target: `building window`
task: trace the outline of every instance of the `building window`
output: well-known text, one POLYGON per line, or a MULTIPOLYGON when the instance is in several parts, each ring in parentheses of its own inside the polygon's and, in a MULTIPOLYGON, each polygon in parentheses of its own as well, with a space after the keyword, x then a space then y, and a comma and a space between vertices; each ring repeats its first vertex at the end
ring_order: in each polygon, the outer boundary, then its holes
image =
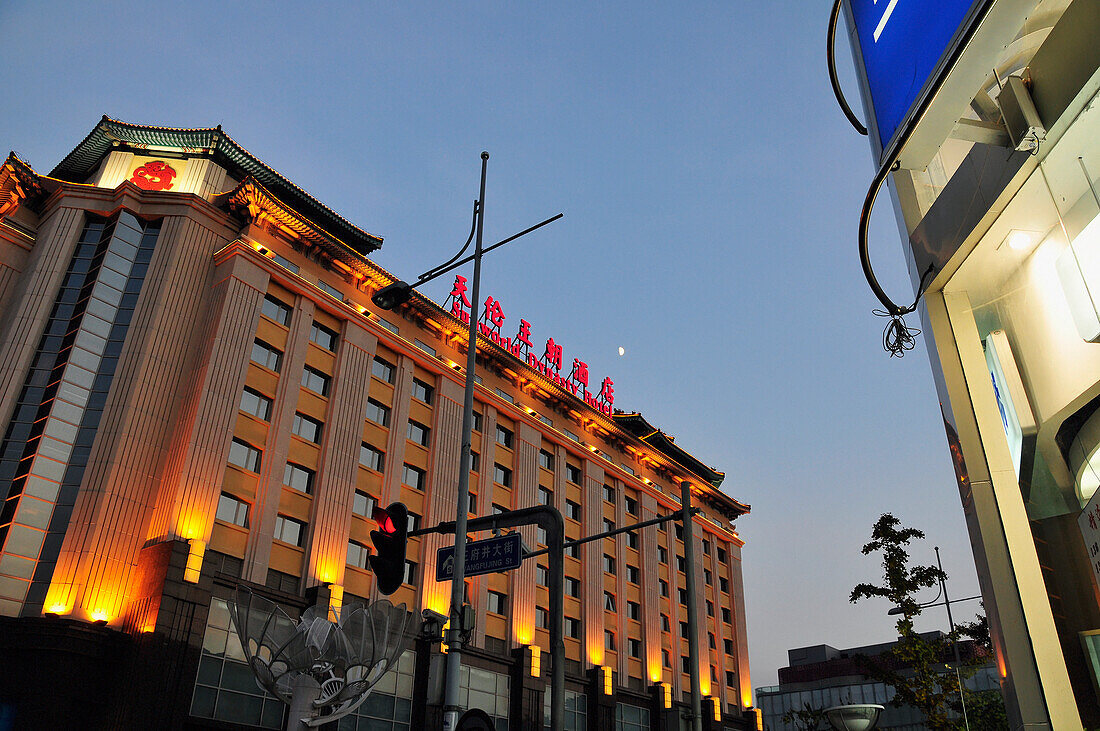
POLYGON ((384 318, 380 316, 376 316, 380 325, 385 329, 390 332, 394 334, 399 334, 399 328, 395 324, 384 318))
POLYGON ((477 493, 472 492, 468 494, 468 512, 471 513, 476 514, 477 510, 477 493))
POLYGON ((386 383, 393 384, 395 380, 395 366, 382 358, 375 356, 372 363, 372 376, 386 383))
POLYGON ((709 586, 712 585, 712 575, 709 569, 704 569, 704 576, 705 584, 709 586))
POLYGON ((678 591, 678 596, 680 604, 686 606, 688 600, 688 596, 687 592, 685 588, 679 588, 678 591))
POLYGON ((284 472, 284 485, 285 485, 306 494, 312 494, 312 489, 315 476, 314 471, 298 464, 287 462, 284 472))
POLYGON ((616 606, 615 595, 607 591, 604 592, 605 602, 605 610, 614 612, 616 610, 616 606))
POLYGON ((549 619, 549 613, 545 608, 536 606, 536 611, 535 615, 536 623, 536 627, 543 629, 549 629, 550 624, 549 619))
POLYGON ((473 431, 481 433, 482 428, 482 413, 475 411, 472 413, 473 421, 473 431))
POLYGON ((719 583, 720 591, 727 594, 729 590, 728 581, 725 577, 719 577, 719 583))
POLYGON ((403 469, 403 484, 413 489, 422 491, 424 487, 426 474, 424 470, 408 464, 404 464, 403 469))
POLYGON ((550 471, 554 469, 554 455, 545 450, 540 450, 539 455, 539 466, 550 471))
POLYGON ((492 506, 493 515, 498 515, 503 513, 508 512, 508 508, 495 503, 492 506))
POLYGON ((615 525, 614 521, 608 518, 603 518, 603 529, 605 533, 610 532, 615 530, 615 525))
POLYGON ((579 619, 571 617, 564 617, 564 632, 565 636, 575 639, 580 639, 581 633, 581 624, 579 619))
POLYGON ((262 454, 260 450, 237 438, 233 438, 230 448, 228 462, 233 465, 252 472, 259 472, 262 454))
POLYGON ((579 552, 580 548, 578 544, 573 543, 565 545, 564 550, 565 556, 570 557, 578 560, 580 556, 579 552))
POLYGON ((661 615, 661 621, 662 631, 667 633, 671 632, 670 618, 666 615, 661 615))
POLYGON ((390 408, 371 398, 368 402, 366 413, 366 418, 371 421, 383 427, 388 427, 390 420, 390 408))
POLYGON ((685 557, 681 556, 677 556, 676 562, 677 566, 677 570, 682 573, 686 573, 686 561, 685 557))
POLYGON ((509 449, 513 448, 514 437, 514 433, 510 430, 503 426, 498 424, 496 428, 496 442, 501 445, 509 449))
POLYGON ((680 523, 676 523, 674 527, 675 539, 682 541, 683 539, 683 527, 680 523))
MULTIPOLYGON (((642 653, 642 644, 640 640, 635 638, 628 638, 628 651, 631 658, 640 658, 642 653)), ((644 727, 648 729, 648 726, 644 727)))
POLYGON ((641 617, 640 606, 639 602, 629 601, 627 602, 628 616, 629 619, 640 621, 641 617))
POLYGON ((680 636, 685 639, 689 638, 689 626, 687 622, 680 622, 680 636))
POLYGON ((625 471, 631 475, 636 475, 635 470, 630 466, 624 463, 619 466, 625 471))
POLYGON ((406 568, 405 572, 404 583, 409 584, 415 584, 417 575, 417 563, 410 560, 406 560, 406 568))
POLYGON ((356 490, 353 499, 352 512, 365 518, 372 518, 377 500, 369 494, 360 490, 356 490))
POLYGON ((539 503, 545 506, 549 506, 553 505, 553 492, 548 488, 540 486, 538 490, 539 503))
POLYGON ((494 481, 505 487, 511 487, 512 481, 512 472, 510 469, 498 464, 494 464, 494 481))
POLYGON ((546 529, 541 526, 536 526, 536 530, 537 542, 541 545, 548 545, 548 535, 546 529))
POLYGON ((681 661, 682 673, 690 673, 690 658, 686 656, 682 656, 681 661))
POLYGON ((708 633, 709 645, 709 649, 716 649, 716 641, 715 637, 713 633, 708 633))
POLYGON ((702 542, 702 546, 704 555, 711 555, 711 546, 708 540, 704 539, 702 542))
POLYGON ((659 562, 664 564, 668 564, 668 552, 666 548, 662 546, 658 546, 658 554, 659 562))
POLYGON ((302 386, 322 396, 327 396, 329 392, 331 377, 309 366, 304 366, 301 381, 302 386))
POLYGON ((247 387, 243 389, 240 405, 240 410, 267 422, 270 418, 273 402, 271 399, 256 391, 247 387))
POLYGON ((614 651, 616 650, 616 637, 614 632, 610 630, 605 629, 605 647, 607 650, 614 651))
POLYGON ((636 531, 631 530, 626 532, 626 542, 628 547, 632 549, 638 549, 639 543, 639 539, 638 535, 636 531))
POLYGON ((292 433, 310 442, 319 444, 322 427, 322 423, 300 413, 295 413, 292 426, 292 433))
POLYGON ((419 339, 415 339, 414 344, 419 348, 430 355, 435 356, 437 351, 432 347, 423 341, 419 339))
POLYGON ((540 586, 549 586, 549 567, 537 564, 536 567, 536 583, 540 586))
POLYGON ((728 558, 726 550, 722 548, 717 548, 717 558, 720 563, 725 564, 728 558))
POLYGON ((669 585, 667 581, 663 579, 659 579, 659 584, 661 597, 669 598, 669 585))
POLYGON ((340 301, 343 301, 343 295, 341 291, 321 280, 318 280, 317 287, 330 296, 340 301))
POLYGON ((603 489, 604 500, 608 502, 614 503, 616 499, 616 495, 615 490, 611 485, 604 484, 603 489))
POLYGON ((579 485, 581 484, 581 472, 580 468, 570 464, 566 464, 566 475, 569 482, 579 485))
POLYGON ((359 461, 361 465, 369 469, 381 472, 383 470, 385 455, 382 451, 364 442, 361 446, 359 461))
POLYGON ((410 420, 407 425, 407 439, 423 446, 428 446, 430 442, 430 428, 416 421, 410 420))
POLYGON ((471 450, 470 457, 471 457, 470 470, 472 472, 479 473, 480 469, 480 456, 478 452, 471 450))
POLYGON ((724 623, 731 624, 732 620, 731 612, 729 608, 722 608, 721 611, 722 616, 722 620, 724 623))
POLYGON ((489 612, 504 615, 507 611, 507 595, 503 593, 492 591, 488 591, 488 604, 487 608, 489 612))
POLYGON ((421 524, 421 516, 415 512, 407 511, 407 531, 410 533, 419 529, 421 524))
POLYGON ((666 649, 662 649, 662 657, 663 667, 668 668, 672 668, 671 661, 671 657, 669 651, 666 649))
POLYGON ((268 293, 264 299, 261 306, 261 314, 272 321, 284 326, 288 325, 292 311, 291 307, 268 293))
POLYGON ((251 361, 274 372, 279 372, 281 363, 282 352, 262 340, 256 339, 254 342, 251 353, 251 361))
POLYGON ((278 264, 284 268, 296 274, 300 272, 300 267, 288 259, 274 252, 272 259, 278 264))
POLYGON ((611 573, 615 573, 615 558, 607 554, 604 554, 603 559, 603 568, 605 572, 611 573))
POLYGON ((566 517, 577 521, 581 521, 581 505, 578 503, 567 499, 566 504, 566 517))
POLYGON ((370 554, 370 548, 353 540, 348 541, 346 564, 362 569, 368 569, 369 564, 368 561, 370 554))
POLYGON ((627 572, 627 582, 634 584, 640 584, 640 574, 639 567, 628 565, 626 566, 627 572))
POLYGON ((630 515, 637 516, 638 512, 638 503, 636 499, 628 496, 624 496, 624 504, 626 512, 630 515))
POLYGON ((571 597, 578 598, 580 595, 580 580, 574 577, 564 577, 564 590, 566 595, 571 597))
POLYGON ((223 492, 220 494, 216 514, 216 519, 245 528, 249 527, 249 504, 228 493, 223 492))
POLYGON ((514 398, 508 393, 504 391, 499 388, 493 388, 494 392, 501 398, 506 401, 510 403, 515 403, 514 398))
POLYGON ((310 340, 322 348, 335 353, 338 334, 334 331, 314 321, 311 326, 310 336, 310 340))
POLYGON ((723 641, 724 651, 728 655, 733 655, 734 653, 733 643, 731 639, 726 639, 723 641))
POLYGON ((714 605, 709 599, 706 602, 707 615, 710 617, 714 617, 715 615, 714 609, 714 605))
POLYGON ((275 526, 273 534, 274 539, 300 547, 304 544, 306 523, 302 521, 279 514, 276 518, 275 526))
POLYGON ((726 685, 732 688, 736 687, 735 674, 733 671, 728 671, 725 673, 726 677, 726 685))
POLYGON ((413 378, 412 393, 413 398, 420 400, 426 404, 431 405, 434 393, 434 388, 426 383, 415 378, 413 378))

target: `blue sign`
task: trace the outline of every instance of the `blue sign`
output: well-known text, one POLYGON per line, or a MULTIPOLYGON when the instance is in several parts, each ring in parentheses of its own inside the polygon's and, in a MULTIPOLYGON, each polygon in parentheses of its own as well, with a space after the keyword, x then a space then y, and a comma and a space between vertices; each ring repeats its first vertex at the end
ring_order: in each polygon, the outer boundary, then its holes
POLYGON ((881 146, 885 151, 899 126, 973 7, 988 0, 849 0, 857 35, 881 146))
MULTIPOLYGON (((518 532, 479 541, 468 542, 466 547, 465 576, 472 576, 520 568, 523 559, 521 537, 518 532)), ((438 549, 436 567, 436 581, 450 581, 454 574, 454 562, 455 546, 451 546, 438 549)))

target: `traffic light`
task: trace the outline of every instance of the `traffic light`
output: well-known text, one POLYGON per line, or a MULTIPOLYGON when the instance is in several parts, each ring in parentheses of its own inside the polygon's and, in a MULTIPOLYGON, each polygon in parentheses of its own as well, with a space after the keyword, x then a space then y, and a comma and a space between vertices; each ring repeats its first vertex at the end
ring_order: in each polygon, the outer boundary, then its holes
POLYGON ((406 569, 405 564, 408 523, 408 510, 402 502, 393 502, 386 509, 376 508, 373 515, 379 529, 371 531, 370 536, 375 548, 374 554, 369 557, 369 563, 376 576, 379 590, 383 595, 391 595, 403 584, 406 569))

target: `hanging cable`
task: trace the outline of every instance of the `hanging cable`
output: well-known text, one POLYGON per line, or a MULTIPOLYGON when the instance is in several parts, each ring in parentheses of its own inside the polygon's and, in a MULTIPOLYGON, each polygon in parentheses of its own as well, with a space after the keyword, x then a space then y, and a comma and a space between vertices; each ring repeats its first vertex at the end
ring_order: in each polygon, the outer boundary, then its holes
POLYGON ((826 55, 830 81, 835 96, 844 114, 859 134, 866 136, 868 132, 866 127, 861 122, 847 103, 840 85, 836 70, 835 59, 835 40, 842 0, 835 0, 831 13, 828 26, 826 55))

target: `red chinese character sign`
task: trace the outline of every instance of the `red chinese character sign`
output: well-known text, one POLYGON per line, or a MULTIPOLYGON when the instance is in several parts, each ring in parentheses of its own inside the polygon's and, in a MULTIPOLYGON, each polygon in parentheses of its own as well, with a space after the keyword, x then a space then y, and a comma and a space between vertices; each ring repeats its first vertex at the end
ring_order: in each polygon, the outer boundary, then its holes
MULTIPOLYGON (((593 395, 589 389, 590 376, 587 363, 577 358, 573 358, 572 368, 567 377, 561 375, 564 359, 564 348, 553 337, 547 338, 541 358, 536 356, 531 339, 531 322, 520 318, 518 333, 513 337, 504 337, 501 333, 506 317, 500 301, 489 295, 483 303, 483 310, 477 324, 479 334, 540 373, 549 380, 575 397, 580 398, 589 406, 610 416, 613 412, 614 396, 614 382, 608 377, 603 378, 598 395, 593 395)), ((464 323, 469 323, 473 307, 467 295, 468 287, 466 278, 457 275, 446 305, 450 313, 464 323)))
POLYGON ((171 190, 173 178, 178 174, 173 168, 163 161, 154 161, 146 163, 135 169, 130 181, 143 190, 153 191, 171 190))

